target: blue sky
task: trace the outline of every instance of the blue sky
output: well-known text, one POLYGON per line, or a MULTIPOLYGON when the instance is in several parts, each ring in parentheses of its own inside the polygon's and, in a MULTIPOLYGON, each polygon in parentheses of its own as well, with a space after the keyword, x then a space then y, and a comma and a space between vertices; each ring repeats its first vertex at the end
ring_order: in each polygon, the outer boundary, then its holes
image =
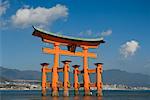
MULTIPOLYGON (((97 59, 89 59, 89 68, 95 68, 93 63, 98 62, 104 62, 104 69, 117 69, 124 70, 130 72, 142 73, 150 75, 150 44, 149 46, 150 40, 150 0, 86 0, 36 0, 2 0, 0 6, 0 17, 1 15, 0 24, 1 31, 0 36, 0 50, 1 56, 0 61, 0 65, 9 68, 15 68, 23 70, 40 70, 41 66, 40 65, 41 62, 49 62, 51 67, 53 64, 53 56, 51 55, 43 54, 41 50, 42 46, 49 46, 49 45, 42 43, 40 39, 36 37, 32 36, 33 29, 32 24, 45 30, 69 36, 88 38, 93 38, 104 37, 106 43, 101 45, 98 49, 94 50, 89 50, 98 54, 97 59)), ((76 57, 71 57, 61 56, 60 60, 69 59, 73 61, 70 65, 77 64, 82 64, 82 58, 76 57)), ((61 63, 59 67, 62 67, 61 63)))

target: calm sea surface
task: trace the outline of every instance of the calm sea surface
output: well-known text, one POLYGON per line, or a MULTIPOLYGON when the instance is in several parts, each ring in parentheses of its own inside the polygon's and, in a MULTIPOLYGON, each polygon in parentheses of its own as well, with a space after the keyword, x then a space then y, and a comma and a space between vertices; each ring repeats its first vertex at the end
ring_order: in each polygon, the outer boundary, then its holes
POLYGON ((64 91, 60 91, 59 95, 61 96, 57 97, 51 97, 50 95, 50 91, 48 91, 47 96, 43 97, 41 95, 41 91, 39 90, 0 90, 0 100, 150 100, 150 90, 135 90, 137 91, 129 90, 104 90, 103 93, 103 97, 96 97, 96 91, 92 91, 93 95, 94 96, 83 96, 84 91, 80 91, 80 96, 73 96, 74 92, 72 91, 68 92, 70 93, 70 96, 68 97, 64 97, 62 96, 63 92, 64 91))

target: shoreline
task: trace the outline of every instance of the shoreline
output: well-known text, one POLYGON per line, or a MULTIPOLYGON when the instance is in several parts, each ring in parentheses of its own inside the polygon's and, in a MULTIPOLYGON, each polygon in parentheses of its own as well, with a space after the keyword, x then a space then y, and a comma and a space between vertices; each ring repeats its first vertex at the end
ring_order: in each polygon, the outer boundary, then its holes
MULTIPOLYGON (((101 91, 150 91, 150 89, 144 89, 146 90, 142 89, 104 89, 101 91)), ((6 90, 13 91, 43 91, 40 89, 0 89, 0 91, 8 91, 6 90)), ((47 91, 51 91, 49 88, 47 91)), ((71 91, 73 91, 73 89, 68 90, 71 91)), ((93 91, 97 91, 95 90, 90 90, 93 91)), ((60 91, 64 91, 62 90, 64 89, 60 90, 60 91)), ((83 91, 81 90, 83 89, 79 90, 79 91, 83 91)))

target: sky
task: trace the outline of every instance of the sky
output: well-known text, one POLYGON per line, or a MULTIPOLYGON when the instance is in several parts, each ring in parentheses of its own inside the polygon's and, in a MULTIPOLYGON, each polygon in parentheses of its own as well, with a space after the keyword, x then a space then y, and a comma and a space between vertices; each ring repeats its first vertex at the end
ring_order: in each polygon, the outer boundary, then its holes
MULTIPOLYGON (((41 42, 40 38, 32 36, 33 29, 32 25, 40 28, 44 30, 68 36, 87 38, 96 38, 103 37, 106 43, 100 45, 98 49, 93 49, 88 51, 97 53, 98 57, 94 59, 89 58, 89 68, 95 68, 94 63, 99 62, 104 63, 103 68, 104 70, 113 69, 119 69, 125 71, 136 73, 150 74, 150 44, 149 46, 150 40, 150 0, 81 0, 18 0, 1 0, 0 5, 0 66, 8 68, 24 70, 40 70, 41 68, 40 63, 44 62, 48 62, 52 68, 53 64, 53 55, 50 55, 42 53, 42 47, 52 47, 52 44, 46 44, 41 42)), ((62 60, 71 59, 72 61, 70 65, 77 64, 81 65, 80 69, 82 69, 82 58, 80 57, 61 56, 60 61, 62 60)), ((60 67, 64 66, 60 62, 60 67)), ((80 50, 79 48, 76 49, 80 50)))

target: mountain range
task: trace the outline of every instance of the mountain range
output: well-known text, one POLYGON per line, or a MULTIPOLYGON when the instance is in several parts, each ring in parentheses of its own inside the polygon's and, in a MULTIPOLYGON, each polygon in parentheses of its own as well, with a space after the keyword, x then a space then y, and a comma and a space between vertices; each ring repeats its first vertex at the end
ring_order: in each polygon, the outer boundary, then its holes
MULTIPOLYGON (((123 71, 116 69, 113 69, 109 70, 104 70, 102 75, 103 83, 106 84, 122 84, 130 86, 143 86, 150 87, 150 76, 148 75, 137 73, 131 73, 124 71, 123 71)), ((9 80, 15 80, 19 79, 24 80, 41 80, 41 72, 39 71, 26 70, 22 71, 17 69, 10 69, 2 67, 0 67, 0 81, 9 80)), ((90 78, 91 82, 95 82, 96 80, 95 81, 96 77, 96 74, 90 74, 90 78)), ((68 72, 71 74, 69 74, 70 78, 70 82, 73 83, 73 74, 72 72, 68 72)), ((62 81, 63 81, 63 73, 61 73, 63 72, 59 73, 59 80, 62 81)), ((79 82, 83 83, 83 78, 81 73, 79 76, 79 82)), ((48 76, 48 79, 50 79, 51 75, 50 73, 48 76)))

